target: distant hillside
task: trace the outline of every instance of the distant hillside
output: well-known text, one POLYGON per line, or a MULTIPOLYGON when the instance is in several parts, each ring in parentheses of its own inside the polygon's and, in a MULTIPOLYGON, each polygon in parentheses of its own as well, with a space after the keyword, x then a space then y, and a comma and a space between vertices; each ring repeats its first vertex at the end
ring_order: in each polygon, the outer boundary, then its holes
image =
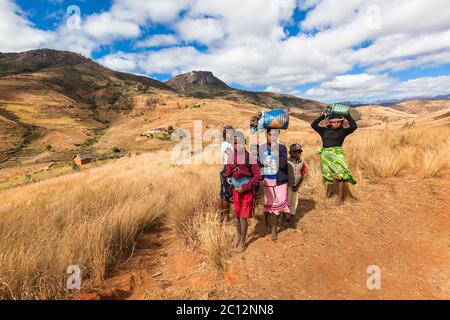
POLYGON ((255 92, 231 88, 224 82, 216 77, 210 71, 194 71, 179 75, 168 81, 165 84, 171 87, 178 92, 187 96, 203 99, 207 99, 220 98, 233 101, 250 103, 265 107, 286 108, 297 108, 310 111, 318 111, 323 108, 323 104, 315 101, 303 99, 291 95, 283 94, 279 94, 267 92, 255 92))
POLYGON ((71 52, 46 49, 40 49, 19 53, 0 53, 0 77, 39 73, 44 76, 42 80, 48 83, 54 84, 58 86, 67 94, 75 98, 85 98, 87 94, 106 86, 111 85, 115 82, 130 82, 127 84, 134 85, 140 84, 147 87, 165 90, 173 90, 161 82, 147 77, 143 77, 114 71, 106 68, 95 62, 78 54, 71 52))
POLYGON ((368 106, 376 105, 383 106, 392 106, 399 105, 406 102, 415 101, 419 101, 442 100, 450 100, 450 94, 446 95, 442 95, 425 97, 414 97, 401 99, 379 100, 375 101, 371 103, 367 103, 356 101, 343 101, 339 102, 339 103, 355 107, 368 106))
MULTIPOLYGON (((133 111, 138 95, 154 96, 158 92, 171 92, 175 94, 173 89, 161 82, 150 78, 114 71, 76 53, 44 49, 17 53, 0 53, 0 163, 19 155, 32 161, 34 156, 45 151, 45 146, 60 153, 49 153, 47 158, 56 159, 60 157, 67 158, 75 150, 84 150, 92 148, 99 138, 109 128, 111 121, 123 114, 133 111)), ((151 106, 151 97, 145 103, 151 106)))
MULTIPOLYGON (((58 175, 59 169, 69 168, 68 163, 76 152, 93 152, 101 158, 115 157, 118 149, 124 152, 144 152, 171 148, 173 142, 163 139, 151 139, 147 133, 155 129, 171 127, 194 131, 195 120, 201 120, 203 129, 220 128, 229 123, 241 128, 248 127, 250 119, 260 108, 288 108, 293 119, 289 132, 302 132, 311 128, 309 124, 326 106, 318 102, 289 95, 266 92, 253 92, 232 88, 209 72, 199 71, 181 75, 165 83, 146 77, 113 71, 89 59, 74 53, 43 49, 19 53, 0 53, 0 168, 21 168, 17 172, 13 170, 10 177, 0 174, 0 190, 2 181, 10 181, 14 184, 22 183, 29 171, 39 177, 50 167, 55 168, 50 171, 58 175)), ((435 121, 445 125, 448 121, 448 109, 450 100, 435 100, 427 102, 420 100, 393 108, 375 106, 360 110, 361 127, 392 123, 402 124, 408 121, 425 123, 435 121)))

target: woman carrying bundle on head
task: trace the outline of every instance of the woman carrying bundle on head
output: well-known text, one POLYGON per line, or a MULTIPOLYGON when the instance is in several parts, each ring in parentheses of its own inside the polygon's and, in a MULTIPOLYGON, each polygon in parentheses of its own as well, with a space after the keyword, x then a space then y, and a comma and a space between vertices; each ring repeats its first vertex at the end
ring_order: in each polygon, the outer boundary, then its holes
POLYGON ((261 163, 262 167, 262 173, 264 177, 264 206, 266 233, 271 235, 273 241, 277 240, 278 225, 281 215, 281 225, 283 229, 286 220, 286 216, 290 213, 288 201, 288 158, 286 146, 278 143, 279 130, 267 129, 267 143, 260 146, 261 163))
POLYGON ((319 152, 321 159, 322 174, 324 181, 327 185, 327 196, 330 197, 333 183, 337 181, 338 189, 338 199, 337 204, 342 205, 345 199, 345 183, 357 184, 357 182, 351 173, 342 146, 346 137, 352 133, 357 129, 356 121, 352 118, 349 112, 349 107, 335 104, 329 107, 326 112, 314 121, 311 126, 322 138, 323 147, 319 152), (344 125, 345 119, 349 122, 349 127, 345 129, 344 125), (320 126, 320 123, 326 119, 326 127, 320 126))

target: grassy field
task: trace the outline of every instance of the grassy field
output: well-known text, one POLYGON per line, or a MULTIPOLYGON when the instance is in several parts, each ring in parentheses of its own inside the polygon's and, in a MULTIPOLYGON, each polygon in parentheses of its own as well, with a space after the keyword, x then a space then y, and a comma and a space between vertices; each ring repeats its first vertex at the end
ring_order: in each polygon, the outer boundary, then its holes
POLYGON ((18 117, 21 122, 28 124, 34 125, 55 126, 77 126, 77 123, 72 119, 66 116, 61 115, 57 117, 51 118, 47 116, 49 115, 43 116, 40 110, 34 106, 30 105, 19 105, 9 104, 2 107, 7 111, 12 113, 18 117))
MULTIPOLYGON (((190 245, 206 252, 211 266, 220 271, 226 269, 228 260, 231 254, 229 234, 217 224, 215 210, 216 195, 218 188, 218 165, 175 165, 170 163, 169 153, 162 151, 126 158, 95 168, 0 192, 0 299, 29 299, 62 298, 65 293, 66 270, 69 265, 81 265, 84 279, 102 280, 125 258, 132 254, 138 237, 157 223, 163 223, 174 230, 190 245)), ((409 128, 373 132, 363 131, 350 138, 346 146, 347 154, 353 171, 360 183, 352 189, 352 193, 364 192, 364 185, 385 177, 401 179, 403 174, 414 174, 429 180, 439 176, 448 170, 449 144, 448 137, 449 129, 445 127, 433 130, 413 127, 409 128)), ((310 136, 311 142, 305 145, 305 159, 309 166, 309 175, 302 192, 307 192, 319 202, 323 201, 323 187, 317 153, 319 142, 316 137, 310 136)))

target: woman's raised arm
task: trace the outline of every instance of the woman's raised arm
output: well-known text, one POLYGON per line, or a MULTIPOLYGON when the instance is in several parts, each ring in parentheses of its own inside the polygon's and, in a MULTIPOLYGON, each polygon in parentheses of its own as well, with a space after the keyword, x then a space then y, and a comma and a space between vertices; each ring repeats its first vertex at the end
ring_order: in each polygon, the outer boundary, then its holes
POLYGON ((348 134, 350 134, 354 132, 358 127, 356 122, 350 114, 349 112, 345 117, 348 121, 350 125, 350 127, 345 129, 345 132, 348 134))
POLYGON ((325 115, 323 113, 321 116, 312 122, 311 126, 316 132, 320 133, 324 128, 323 128, 319 126, 320 122, 324 120, 325 119, 325 115))

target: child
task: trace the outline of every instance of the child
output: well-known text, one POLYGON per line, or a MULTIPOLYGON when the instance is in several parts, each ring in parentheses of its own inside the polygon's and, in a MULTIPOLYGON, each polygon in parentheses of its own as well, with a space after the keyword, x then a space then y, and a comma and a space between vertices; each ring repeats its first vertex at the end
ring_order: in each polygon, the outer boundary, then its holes
POLYGON ((290 221, 290 217, 295 215, 297 210, 298 204, 298 191, 303 181, 307 171, 307 167, 301 158, 303 150, 301 144, 294 144, 290 146, 288 165, 288 196, 289 202, 290 216, 286 219, 286 223, 290 221))
POLYGON ((231 177, 233 188, 233 201, 237 222, 237 235, 235 245, 236 250, 239 252, 244 252, 246 248, 246 239, 248 227, 248 219, 252 218, 254 206, 253 195, 254 188, 259 186, 261 180, 260 169, 254 156, 249 154, 245 148, 245 139, 242 132, 236 132, 234 140, 234 148, 233 163, 226 165, 224 176, 227 177, 231 177))
POLYGON ((220 173, 220 178, 221 184, 218 204, 220 216, 220 223, 228 223, 230 219, 229 215, 230 211, 230 204, 233 203, 232 191, 232 187, 230 183, 230 178, 224 177, 224 172, 227 164, 232 163, 233 147, 231 143, 233 143, 234 129, 232 126, 228 125, 223 128, 223 140, 221 147, 221 152, 223 156, 223 160, 224 166, 220 173))

